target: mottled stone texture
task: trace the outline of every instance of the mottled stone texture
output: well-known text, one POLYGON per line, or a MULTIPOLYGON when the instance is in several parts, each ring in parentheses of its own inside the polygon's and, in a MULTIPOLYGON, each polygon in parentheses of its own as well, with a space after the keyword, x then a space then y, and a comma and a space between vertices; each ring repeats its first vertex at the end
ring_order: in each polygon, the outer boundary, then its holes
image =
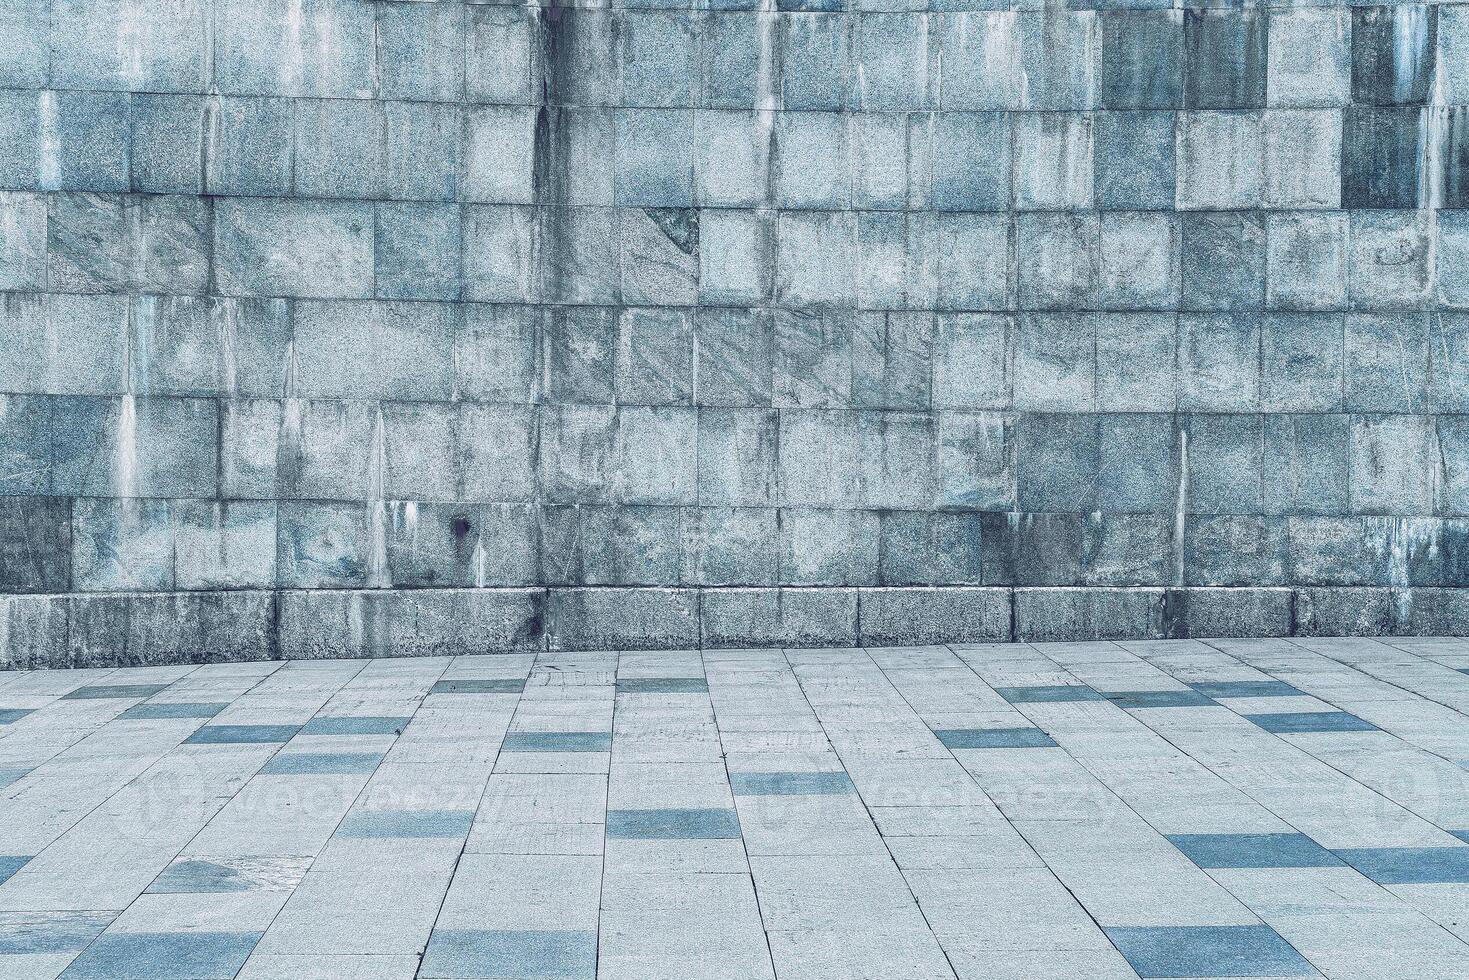
POLYGON ((6 0, 0 17, 0 663, 15 665, 503 650, 1271 633, 1469 631, 1469 422, 1469 6, 1063 6, 934 0, 931 10, 736 0, 677 10, 329 0, 6 0))

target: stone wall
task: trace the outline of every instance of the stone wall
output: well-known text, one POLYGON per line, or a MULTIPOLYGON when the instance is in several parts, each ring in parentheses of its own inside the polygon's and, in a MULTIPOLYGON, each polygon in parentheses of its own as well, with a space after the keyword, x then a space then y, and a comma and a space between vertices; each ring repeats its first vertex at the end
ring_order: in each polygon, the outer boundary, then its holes
POLYGON ((0 664, 22 665, 506 650, 1319 632, 1465 632, 1469 625, 1469 311, 1469 175, 1469 6, 1146 8, 988 10, 986 0, 935 0, 929 10, 844 9, 841 0, 710 0, 710 9, 609 9, 361 0, 4 0, 0 29, 0 664))

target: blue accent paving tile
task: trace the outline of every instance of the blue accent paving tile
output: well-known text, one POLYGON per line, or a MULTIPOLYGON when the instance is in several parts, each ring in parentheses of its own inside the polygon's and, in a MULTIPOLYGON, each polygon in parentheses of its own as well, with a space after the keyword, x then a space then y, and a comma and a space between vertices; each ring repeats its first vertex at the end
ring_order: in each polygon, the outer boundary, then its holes
POLYGON ((1209 869, 1258 868, 1304 868, 1338 866, 1342 864, 1340 860, 1307 835, 1298 833, 1274 834, 1222 834, 1168 835, 1169 841, 1199 867, 1209 869))
POLYGON ((948 749, 983 749, 1056 747, 1057 743, 1041 729, 1029 727, 999 729, 967 729, 939 730, 934 733, 948 749))
POLYGON ((1142 978, 1227 977, 1317 975, 1306 959, 1269 926, 1263 925, 1227 926, 1114 927, 1104 931, 1142 978))
POLYGON ((1210 698, 1194 691, 1139 691, 1135 692, 1109 692, 1104 695, 1106 699, 1123 708, 1130 709, 1211 706, 1216 703, 1210 698))
POLYGON ((1188 686, 1203 695, 1213 698, 1278 697, 1291 696, 1305 696, 1303 692, 1284 682, 1270 680, 1268 681, 1229 681, 1192 683, 1188 686))
POLYGON ((1469 843, 1469 830, 1461 830, 1459 831, 1452 831, 1450 832, 1453 836, 1466 843, 1469 843))
POLYGON ((10 724, 32 713, 35 709, 13 708, 0 708, 0 724, 10 724))
POLYGON ((1380 884, 1469 883, 1469 847, 1448 846, 1424 848, 1395 847, 1338 849, 1334 853, 1354 868, 1380 884))
POLYGON ((228 703, 206 703, 147 702, 131 707, 118 716, 119 720, 199 719, 212 718, 228 707, 228 703))
POLYGON ((31 771, 30 769, 0 769, 0 789, 1 789, 21 779, 31 771))
POLYGON ((302 728, 301 735, 396 735, 401 733, 411 720, 411 717, 384 717, 331 716, 313 718, 302 728))
POLYGON ((570 753, 611 751, 611 734, 602 732, 509 732, 503 737, 502 750, 508 752, 561 752, 570 753))
POLYGON ((729 778, 735 796, 838 795, 854 792, 854 788, 849 776, 843 772, 755 772, 751 773, 731 773, 729 778))
POLYGON ((610 837, 616 839, 735 839, 741 837, 738 819, 734 811, 726 809, 650 809, 646 810, 613 810, 608 812, 606 833, 610 837))
POLYGON ((348 838, 452 838, 468 835, 475 813, 469 810, 384 810, 380 811, 357 811, 349 814, 336 829, 337 836, 348 838))
POLYGON ((1078 685, 1052 685, 1050 686, 1016 687, 1003 687, 995 688, 996 692, 1009 703, 1056 703, 1103 700, 1103 696, 1088 686, 1078 685))
POLYGON ((35 912, 31 913, 0 913, 0 955, 51 954, 77 952, 87 947, 98 934, 102 932, 114 917, 112 913, 82 912, 35 912))
POLYGON ((30 856, 0 856, 0 885, 5 882, 30 860, 30 856))
POLYGON ((185 740, 185 744, 262 744, 288 741, 298 733, 300 726, 270 725, 207 725, 198 729, 185 740))
POLYGON ((1266 731, 1279 734, 1349 732, 1378 731, 1377 727, 1356 716, 1344 711, 1248 714, 1243 716, 1266 731))
POLYGON ((100 936, 62 974, 63 980, 117 980, 121 978, 190 978, 196 980, 229 980, 239 971, 259 941, 259 933, 205 932, 178 932, 174 933, 111 933, 100 936))
POLYGON ((430 690, 430 694, 518 694, 524 691, 525 680, 513 678, 466 678, 454 680, 442 680, 435 683, 430 690))
POLYGON ((276 755, 260 770, 260 774, 277 775, 332 775, 373 773, 383 758, 383 753, 290 753, 276 755))
POLYGON ((62 696, 62 700, 89 700, 114 698, 141 699, 150 697, 166 689, 167 685, 135 685, 103 685, 85 686, 74 690, 62 696))
POLYGON ((422 978, 449 978, 509 980, 593 980, 596 973, 597 935, 587 931, 436 930, 432 934, 418 974, 422 978))
POLYGON ((708 693, 708 687, 706 678, 635 678, 619 679, 616 683, 617 693, 708 693))

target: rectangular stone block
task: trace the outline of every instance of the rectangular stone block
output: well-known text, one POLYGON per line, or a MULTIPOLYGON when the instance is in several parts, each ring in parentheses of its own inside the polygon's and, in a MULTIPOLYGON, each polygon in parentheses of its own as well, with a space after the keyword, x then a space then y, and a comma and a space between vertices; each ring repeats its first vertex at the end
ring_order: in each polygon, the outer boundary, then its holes
POLYGON ((175 550, 174 574, 177 588, 191 590, 210 590, 252 588, 272 588, 276 585, 277 529, 276 504, 270 501, 182 501, 173 505, 175 550))
POLYGON ((1245 588, 1213 589, 1209 587, 1169 591, 1166 614, 1170 620, 1169 635, 1181 637, 1273 637, 1294 635, 1293 611, 1295 594, 1289 589, 1245 588))
POLYGON ((1262 10, 1189 10, 1185 12, 1184 31, 1185 64, 1184 81, 1184 103, 1188 109, 1247 109, 1263 107, 1265 100, 1267 56, 1267 14, 1262 10))
POLYGON ((1260 403, 1263 410, 1276 412, 1335 411, 1341 408, 1343 392, 1343 320, 1340 314, 1316 313, 1276 313, 1266 315, 1261 322, 1260 403))
POLYGON ((1241 110, 1203 110, 1180 113, 1177 137, 1177 185, 1176 205, 1179 210, 1244 209, 1259 207, 1262 195, 1260 112, 1241 110))
MULTIPOLYGON (((296 146, 294 114, 296 103, 287 99, 248 97, 224 97, 205 101, 203 160, 204 188, 211 193, 231 195, 285 195, 290 193, 296 146)), ((147 125, 150 132, 161 127, 162 122, 153 118, 154 105, 144 100, 141 104, 149 114, 140 119, 138 125, 147 125)), ((170 130, 169 139, 178 139, 179 133, 170 130)), ((188 147, 180 145, 174 152, 184 152, 188 147)))
MULTIPOLYGON (((539 13, 536 9, 493 5, 464 5, 463 61, 465 98, 467 102, 501 104, 530 104, 533 84, 539 85, 542 77, 538 46, 539 13)), ((582 28, 589 21, 595 19, 610 24, 604 12, 564 11, 559 37, 568 42, 568 53, 580 53, 582 28)), ((576 67, 567 64, 564 76, 556 76, 557 94, 564 105, 575 94, 565 87, 584 83, 576 67)), ((442 4, 427 8, 414 5, 409 20, 418 21, 424 16, 419 11, 442 9, 442 4)), ((391 73, 389 58, 383 60, 386 75, 391 73)), ((599 50, 610 56, 610 46, 599 50)))
POLYGON ((0 496, 28 496, 48 493, 51 483, 51 450, 53 403, 49 397, 23 395, 0 395, 0 496))
POLYGON ((542 325, 546 321, 543 311, 531 308, 503 305, 465 304, 462 323, 455 344, 455 390, 460 398, 477 401, 528 404, 539 400, 541 367, 540 358, 542 325))
POLYGON ((381 487, 381 463, 378 455, 380 428, 377 411, 369 402, 293 399, 285 401, 280 418, 278 462, 279 493, 283 498, 357 500, 366 498, 372 490, 373 480, 381 487))
POLYGON ((465 90, 465 21, 475 9, 453 4, 392 3, 381 6, 377 12, 378 77, 380 94, 386 98, 434 101, 458 101, 465 90))
POLYGON ((1171 411, 1177 403, 1177 317, 1170 313, 1108 313, 1095 315, 1095 326, 1097 341, 1097 396, 1099 409, 1113 411, 1171 411))
POLYGON ((544 592, 536 589, 435 590, 386 592, 284 592, 280 594, 280 643, 283 656, 294 659, 351 658, 393 656, 435 656, 507 652, 540 649, 544 592))
POLYGON ((448 400, 454 391, 454 350, 460 314, 455 306, 438 303, 400 302, 304 302, 295 304, 294 353, 296 368, 296 393, 304 397, 391 398, 405 400, 448 400))
POLYGON ((347 0, 275 0, 220 0, 214 11, 215 35, 215 83, 223 93, 342 98, 371 98, 377 69, 375 7, 347 0))
POLYGON ((75 591, 116 592, 167 591, 175 588, 176 541, 172 505, 168 501, 140 500, 80 499, 75 504, 72 561, 75 591))
POLYGON ((771 313, 765 311, 715 308, 696 310, 694 322, 695 350, 697 355, 695 391, 699 404, 706 406, 767 406, 771 404, 773 373, 774 324, 771 313))
POLYGON ((131 159, 132 187, 141 192, 197 194, 204 190, 204 127, 206 119, 211 119, 212 104, 199 96, 163 94, 135 94, 132 99, 131 159))
POLYGON ((1186 314, 1179 317, 1179 377, 1178 404, 1180 409, 1194 411, 1252 411, 1258 409, 1260 396, 1261 340, 1261 316, 1254 314, 1228 314, 1198 315, 1186 314))
POLYGON ((381 577, 386 561, 386 507, 380 504, 375 509, 360 503, 340 503, 282 500, 278 506, 278 532, 277 555, 278 583, 283 589, 360 588, 367 584, 370 570, 381 577))
POLYGON ((126 192, 130 187, 130 159, 131 96, 121 93, 62 91, 46 91, 40 95, 41 150, 40 157, 40 183, 43 189, 97 192, 126 192))
POLYGON ((1265 485, 1272 490, 1266 497, 1266 512, 1319 514, 1340 513, 1347 509, 1349 497, 1350 417, 1321 413, 1317 415, 1278 415, 1265 417, 1265 485))
POLYGON ((1245 414, 1192 415, 1187 419, 1188 433, 1188 480, 1187 508, 1189 512, 1203 514, 1248 514, 1260 512, 1263 501, 1263 464, 1262 421, 1260 416, 1245 414))
POLYGON ((156 593, 80 596, 69 598, 69 657, 72 664, 92 666, 144 666, 156 664, 255 661, 279 658, 276 642, 276 594, 266 591, 224 591, 200 593, 156 593))
POLYGON ((538 469, 543 500, 548 503, 603 503, 613 499, 610 483, 613 446, 616 430, 616 413, 612 407, 568 405, 548 408, 542 411, 538 459, 538 469))
POLYGON ((684 532, 694 581, 701 585, 730 586, 773 585, 778 581, 777 516, 775 509, 754 507, 729 508, 721 507, 703 507, 684 511, 684 532))
POLYGON ((1309 8, 1270 10, 1268 29, 1267 100, 1271 106, 1293 107, 1342 106, 1349 102, 1352 58, 1351 12, 1342 8, 1309 8))
POLYGON ((1127 209, 1132 208, 1167 209, 1173 207, 1176 186, 1175 163, 1175 117, 1172 111, 1112 111, 1097 114, 1093 123, 1094 154, 1093 171, 1095 183, 1093 198, 1097 207, 1105 209, 1127 209))
POLYGON ((293 132, 292 190, 295 197, 371 199, 382 195, 385 142, 383 104, 359 100, 332 100, 299 99, 291 101, 293 132))
POLYGON ((1033 642, 1050 640, 1111 639, 1156 639, 1165 637, 1164 600, 1165 590, 1158 588, 1022 588, 1015 590, 1015 630, 1017 639, 1033 642))
POLYGON ((540 567, 537 549, 537 516, 535 508, 521 504, 439 504, 410 501, 389 503, 387 510, 386 552, 389 578, 396 588, 529 586, 537 584, 540 567))
POLYGON ((1271 308, 1295 310, 1323 310, 1344 309, 1347 297, 1347 254, 1348 226, 1347 215, 1342 212, 1315 213, 1298 212, 1270 214, 1266 220, 1266 266, 1268 273, 1266 288, 1266 305, 1271 308))
POLYGON ((805 647, 855 645, 858 641, 858 590, 834 588, 802 589, 785 588, 781 589, 708 589, 701 596, 702 644, 705 648, 733 648, 779 646, 805 647))
POLYGON ((0 668, 13 670, 66 668, 73 665, 67 640, 70 598, 57 595, 0 595, 0 668))
POLYGON ((1102 38, 1101 67, 1101 106, 1107 109, 1170 109, 1182 105, 1183 81, 1183 17, 1179 11, 1108 10, 1099 14, 1102 38))
POLYGON ((699 214, 698 297, 702 304, 766 304, 773 296, 774 281, 776 213, 772 212, 705 209, 699 214))
POLYGON ((859 590, 859 642, 864 645, 914 645, 934 643, 1006 641, 1012 637, 1010 590, 994 588, 951 588, 888 588, 859 590))
POLYGON ((50 29, 49 0, 16 0, 0 10, 0 85, 17 89, 39 89, 45 84, 49 73, 50 29))
POLYGON ((70 589, 71 516, 72 502, 69 498, 18 496, 0 496, 0 593, 63 593, 70 589))
POLYGON ((879 514, 871 511, 788 508, 779 513, 779 576, 781 582, 793 585, 831 585, 842 586, 876 584, 880 536, 879 514))
POLYGON ((551 650, 591 650, 686 649, 697 646, 700 638, 698 593, 689 589, 649 588, 610 588, 606 589, 556 589, 549 593, 546 620, 546 647, 551 650))
POLYGON ((1095 509, 1097 463, 1099 448, 1098 416, 1088 414, 1023 414, 1017 419, 1017 504, 1022 511, 1090 512, 1095 509))
POLYGON ((296 201, 281 199, 221 200, 216 209, 214 260, 219 289, 226 295, 266 295, 314 298, 364 298, 372 296, 374 260, 372 205, 342 201, 296 201))
POLYGON ((1344 405, 1349 412, 1420 412, 1426 409, 1429 395, 1430 317, 1426 314, 1348 313, 1345 318, 1344 405))
POLYGON ((936 506, 981 510, 1001 510, 1013 507, 1016 499, 1016 461, 1017 449, 1013 419, 1001 413, 941 412, 938 417, 936 430, 935 501, 936 506))
POLYGON ((140 8, 128 0, 61 0, 51 5, 51 79, 58 88, 122 91, 201 92, 206 86, 206 50, 209 39, 209 5, 203 0, 164 0, 140 8))

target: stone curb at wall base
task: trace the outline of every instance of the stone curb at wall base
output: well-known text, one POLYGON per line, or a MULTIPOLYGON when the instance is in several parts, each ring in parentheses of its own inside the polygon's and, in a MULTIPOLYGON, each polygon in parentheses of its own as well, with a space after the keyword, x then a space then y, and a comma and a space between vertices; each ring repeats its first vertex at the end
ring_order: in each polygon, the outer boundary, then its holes
POLYGON ((662 588, 658 587, 375 590, 284 590, 0 596, 0 669, 120 666, 206 662, 449 655, 549 651, 860 645, 1315 635, 1469 635, 1469 588, 983 587, 939 587, 662 588))

